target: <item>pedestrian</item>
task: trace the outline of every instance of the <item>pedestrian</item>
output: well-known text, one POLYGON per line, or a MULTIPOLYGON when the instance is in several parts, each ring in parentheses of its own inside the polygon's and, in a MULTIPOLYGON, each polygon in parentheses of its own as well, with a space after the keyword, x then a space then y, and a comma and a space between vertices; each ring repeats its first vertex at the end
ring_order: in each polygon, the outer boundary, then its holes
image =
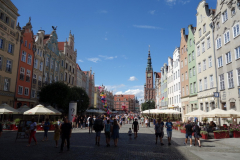
POLYGON ((136 118, 132 125, 132 129, 134 130, 134 138, 137 138, 138 137, 137 133, 139 129, 139 127, 138 123, 137 118, 136 118))
POLYGON ((62 120, 58 119, 57 124, 60 126, 61 121, 62 120))
POLYGON ((84 120, 82 116, 81 115, 80 122, 81 130, 83 128, 83 124, 84 120))
POLYGON ((100 146, 98 145, 100 145, 99 142, 100 144, 100 139, 101 131, 103 130, 104 126, 104 124, 100 116, 98 116, 94 123, 94 129, 96 133, 96 145, 100 146))
POLYGON ((90 135, 90 131, 92 133, 93 120, 92 116, 89 116, 88 123, 89 133, 90 135))
POLYGON ((86 130, 87 124, 87 116, 86 114, 84 120, 85 128, 86 130))
POLYGON ((1 138, 3 127, 1 121, 0 124, 0 136, 1 138))
POLYGON ((82 116, 78 115, 76 123, 78 129, 80 127, 81 125, 80 121, 81 117, 82 116))
POLYGON ((114 140, 114 146, 117 147, 118 140, 119 136, 119 131, 120 127, 116 120, 114 120, 114 122, 112 136, 114 140))
POLYGON ((110 124, 113 125, 114 121, 112 116, 110 119, 110 124))
POLYGON ((30 146, 32 138, 34 139, 35 143, 35 145, 37 145, 37 141, 35 136, 36 132, 37 123, 34 121, 34 119, 31 120, 30 129, 29 143, 27 146, 30 146))
POLYGON ((110 147, 110 137, 112 129, 112 125, 110 124, 110 120, 107 120, 107 124, 104 125, 105 134, 106 138, 106 143, 107 145, 105 146, 110 147))
POLYGON ((154 144, 157 144, 158 136, 160 139, 161 146, 162 145, 164 145, 162 141, 163 133, 163 128, 164 124, 161 120, 161 117, 160 119, 159 117, 158 122, 155 126, 155 131, 156 139, 156 143, 154 144))
POLYGON ((94 114, 93 118, 94 122, 96 120, 96 116, 94 114))
POLYGON ((42 141, 48 140, 47 136, 49 129, 50 126, 49 119, 46 119, 46 120, 43 126, 44 130, 44 136, 42 141))
POLYGON ((145 121, 146 129, 148 126, 148 116, 147 118, 146 116, 145 121))
POLYGON ((62 139, 60 152, 58 153, 62 153, 63 151, 63 147, 66 139, 67 143, 67 151, 69 151, 70 147, 70 139, 72 132, 72 127, 70 123, 69 123, 67 119, 64 119, 64 123, 62 124, 60 130, 61 128, 61 137, 62 139))
POLYGON ((141 122, 143 128, 144 121, 144 117, 142 115, 141 122))
POLYGON ((185 143, 183 144, 187 145, 188 138, 189 136, 190 142, 190 147, 192 147, 192 125, 190 124, 190 120, 188 120, 187 123, 187 125, 185 125, 186 130, 186 134, 185 143))
POLYGON ((168 145, 171 145, 172 129, 172 125, 173 126, 172 122, 170 122, 170 118, 168 118, 166 123, 165 126, 167 129, 168 143, 168 145))
POLYGON ((200 133, 201 129, 199 126, 200 125, 195 124, 195 126, 193 128, 195 140, 194 147, 196 144, 198 140, 198 146, 201 147, 200 137, 202 137, 200 133))
POLYGON ((77 115, 74 115, 72 121, 72 127, 73 129, 76 128, 77 115))
POLYGON ((60 132, 61 132, 59 127, 60 126, 56 124, 55 127, 54 134, 54 138, 56 145, 55 147, 57 148, 58 146, 58 141, 60 138, 60 132))
POLYGON ((129 127, 128 136, 129 134, 129 139, 131 139, 132 133, 131 127, 130 129, 129 127))
POLYGON ((120 127, 122 127, 122 119, 120 117, 120 127))

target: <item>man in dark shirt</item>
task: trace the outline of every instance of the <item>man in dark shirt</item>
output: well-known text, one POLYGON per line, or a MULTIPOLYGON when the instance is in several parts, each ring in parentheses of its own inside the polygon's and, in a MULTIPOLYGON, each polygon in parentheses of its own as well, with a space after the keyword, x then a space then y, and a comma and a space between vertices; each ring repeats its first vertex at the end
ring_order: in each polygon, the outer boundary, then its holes
POLYGON ((94 126, 93 126, 96 133, 96 145, 98 145, 99 147, 100 143, 99 145, 100 140, 100 136, 102 129, 103 131, 104 126, 103 122, 100 116, 98 116, 96 120, 94 122, 94 126))
POLYGON ((189 119, 186 126, 185 124, 186 132, 186 136, 185 143, 183 143, 187 145, 188 138, 189 136, 190 142, 190 148, 192 145, 192 131, 193 133, 192 128, 192 124, 191 126, 189 119))
POLYGON ((84 119, 85 123, 85 130, 87 126, 87 116, 86 114, 84 119))
POLYGON ((136 118, 132 125, 132 129, 134 130, 134 135, 135 137, 133 138, 137 138, 137 133, 139 129, 139 127, 138 123, 137 118, 136 118))
POLYGON ((70 146, 70 139, 72 131, 72 127, 70 123, 68 121, 66 117, 64 120, 64 123, 62 124, 60 130, 61 128, 61 132, 62 140, 60 153, 64 152, 63 151, 63 148, 65 140, 67 140, 67 149, 69 152, 70 146))

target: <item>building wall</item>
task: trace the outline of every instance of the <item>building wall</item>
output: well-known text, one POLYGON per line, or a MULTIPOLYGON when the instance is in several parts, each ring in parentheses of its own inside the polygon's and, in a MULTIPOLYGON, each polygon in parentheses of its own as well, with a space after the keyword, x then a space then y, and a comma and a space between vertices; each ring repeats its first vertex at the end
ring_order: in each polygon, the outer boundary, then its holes
POLYGON ((207 4, 206 1, 201 1, 198 6, 197 8, 197 12, 196 16, 197 20, 195 38, 195 49, 197 57, 196 58, 196 64, 198 69, 197 73, 198 89, 198 104, 200 109, 204 111, 208 111, 215 108, 215 104, 216 104, 215 100, 213 96, 213 92, 216 92, 216 78, 214 59, 214 53, 212 39, 213 39, 211 30, 210 25, 212 17, 212 13, 207 4), (205 60, 206 67, 204 67, 204 62, 205 60), (209 42, 210 43, 210 47, 208 47, 209 42), (211 60, 208 59, 211 58, 211 60))
POLYGON ((167 84, 168 92, 167 90, 168 95, 167 93, 168 97, 168 108, 172 107, 173 104, 174 106, 174 84, 173 69, 173 59, 170 57, 168 57, 168 63, 167 78, 167 84))
POLYGON ((229 1, 228 5, 225 1, 222 2, 218 0, 217 5, 215 16, 213 20, 215 27, 214 37, 216 57, 217 65, 218 77, 218 81, 220 93, 220 108, 226 110, 232 109, 240 111, 240 90, 238 86, 240 86, 240 33, 234 35, 234 28, 237 24, 240 29, 240 23, 239 19, 240 15, 240 9, 237 5, 236 0, 229 1), (226 58, 229 51, 231 55, 231 61, 228 63, 226 58), (227 14, 227 20, 223 22, 223 15, 226 10, 227 14), (221 47, 218 47, 217 42, 221 37, 221 47), (229 41, 225 38, 225 34, 227 35, 229 32, 229 41), (222 56, 222 65, 219 65, 219 60, 222 56))
POLYGON ((0 3, 0 12, 4 14, 4 18, 0 20, 0 39, 3 40, 3 44, 0 48, 0 60, 1 58, 0 67, 0 104, 5 103, 6 103, 11 106, 14 107, 14 98, 16 86, 16 82, 18 69, 19 54, 20 46, 20 27, 16 25, 17 19, 19 15, 18 10, 10 0, 1 0, 0 3), (13 49, 11 53, 9 53, 9 44, 13 44, 13 49), (8 22, 5 21, 7 16, 8 18, 8 22), (10 63, 10 66, 6 65, 10 63))
POLYGON ((189 25, 188 28, 188 38, 187 42, 188 50, 187 52, 188 56, 188 60, 190 56, 191 57, 191 61, 188 61, 188 69, 190 74, 189 75, 189 87, 190 85, 189 107, 187 108, 185 108, 185 113, 191 112, 192 111, 198 109, 197 92, 198 92, 197 77, 197 73, 196 58, 195 45, 195 41, 194 37, 195 29, 192 25, 189 25), (192 85, 192 90, 191 88, 192 85), (192 73, 190 73, 191 71, 192 73), (191 77, 190 75, 191 74, 191 77))
POLYGON ((181 112, 182 111, 181 102, 181 91, 179 85, 180 87, 180 57, 179 48, 176 48, 173 53, 173 93, 174 101, 172 107, 172 108, 177 110, 181 112), (174 77, 175 75, 175 79, 174 77))

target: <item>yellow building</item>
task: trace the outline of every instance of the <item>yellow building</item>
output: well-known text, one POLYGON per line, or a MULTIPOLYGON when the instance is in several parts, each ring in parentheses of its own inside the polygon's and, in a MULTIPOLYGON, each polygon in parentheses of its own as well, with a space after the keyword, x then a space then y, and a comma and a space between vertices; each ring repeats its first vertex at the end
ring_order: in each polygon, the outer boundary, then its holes
POLYGON ((17 27, 16 25, 17 19, 19 15, 18 10, 13 3, 9 0, 0 0, 0 104, 5 103, 6 103, 13 107, 14 105, 14 96, 16 84, 17 70, 19 58, 20 44, 20 29, 19 24, 17 27))

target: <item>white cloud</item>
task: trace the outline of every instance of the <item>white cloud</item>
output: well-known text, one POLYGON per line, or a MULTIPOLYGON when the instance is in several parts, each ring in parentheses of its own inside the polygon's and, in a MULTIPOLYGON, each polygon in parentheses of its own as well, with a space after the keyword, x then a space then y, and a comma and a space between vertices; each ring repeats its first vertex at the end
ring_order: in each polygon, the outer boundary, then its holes
POLYGON ((167 4, 171 6, 176 4, 177 2, 180 3, 184 5, 190 2, 192 0, 165 0, 167 4))
POLYGON ((109 38, 105 38, 103 39, 107 41, 108 39, 109 38))
POLYGON ((162 28, 154 26, 144 25, 133 25, 133 27, 145 29, 162 29, 162 28))
POLYGON ((128 94, 132 95, 136 95, 134 96, 139 98, 137 99, 142 99, 144 96, 144 91, 140 89, 128 89, 128 90, 124 92, 120 91, 116 92, 115 95, 122 95, 120 94, 125 95, 130 95, 128 94))
POLYGON ((149 13, 153 15, 155 14, 156 10, 150 10, 149 13))
POLYGON ((131 76, 129 79, 129 81, 134 81, 138 80, 135 76, 131 76))
POLYGON ((85 62, 83 60, 79 59, 78 62, 85 62))
POLYGON ((105 14, 109 12, 105 10, 101 10, 100 13, 105 13, 105 14))
POLYGON ((119 84, 121 85, 106 85, 105 88, 110 91, 117 92, 117 89, 125 87, 125 85, 123 84, 119 84))
POLYGON ((89 58, 86 60, 96 63, 99 61, 101 61, 101 59, 97 58, 89 58))
POLYGON ((104 58, 106 60, 111 60, 115 58, 117 58, 117 56, 109 56, 99 55, 99 57, 104 58))

